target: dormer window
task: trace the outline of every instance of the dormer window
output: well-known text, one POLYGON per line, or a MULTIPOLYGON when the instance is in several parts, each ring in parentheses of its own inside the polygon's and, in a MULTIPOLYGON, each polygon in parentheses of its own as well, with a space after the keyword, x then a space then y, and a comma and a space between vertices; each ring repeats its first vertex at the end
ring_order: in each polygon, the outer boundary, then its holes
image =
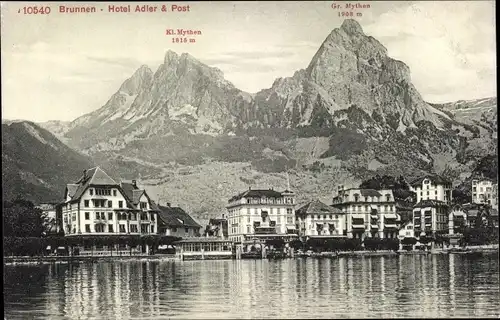
POLYGON ((93 193, 93 189, 91 187, 89 190, 89 193, 92 197, 93 193))
POLYGON ((359 200, 359 194, 354 194, 354 198, 355 202, 358 202, 359 200))
POLYGON ((390 194, 386 194, 386 201, 389 202, 390 200, 390 194))
POLYGON ((426 179, 422 182, 425 184, 429 184, 430 181, 427 179, 426 179))

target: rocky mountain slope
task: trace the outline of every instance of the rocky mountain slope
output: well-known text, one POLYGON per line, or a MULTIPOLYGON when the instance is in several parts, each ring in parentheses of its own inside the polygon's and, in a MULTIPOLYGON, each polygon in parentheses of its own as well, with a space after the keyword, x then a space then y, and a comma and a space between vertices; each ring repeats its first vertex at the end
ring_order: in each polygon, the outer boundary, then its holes
POLYGON ((146 66, 139 68, 101 108, 77 119, 61 129, 68 144, 89 155, 96 161, 108 161, 119 173, 132 169, 155 189, 150 191, 168 198, 181 193, 193 211, 210 215, 218 214, 224 210, 225 199, 247 185, 278 188, 284 184, 283 172, 289 171, 296 182, 295 188, 303 190, 302 198, 319 197, 328 201, 336 184, 354 183, 374 174, 402 175, 411 178, 425 172, 468 172, 479 158, 496 150, 496 109, 468 116, 475 103, 486 110, 490 100, 467 102, 467 109, 462 102, 440 105, 426 103, 411 82, 410 70, 403 62, 390 58, 385 47, 374 38, 364 33, 359 23, 353 20, 345 20, 340 28, 335 28, 321 45, 309 64, 291 77, 277 79, 271 87, 252 95, 242 91, 226 80, 220 70, 203 64, 187 53, 177 54, 168 50, 161 66, 154 72, 146 66), (213 196, 209 204, 202 204, 199 195, 213 196), (218 177, 227 177, 219 186, 214 184, 218 177), (208 174, 216 167, 221 171, 216 175, 208 174), (188 194, 196 194, 194 199, 189 198, 188 194), (276 173, 281 179, 272 178, 276 173))

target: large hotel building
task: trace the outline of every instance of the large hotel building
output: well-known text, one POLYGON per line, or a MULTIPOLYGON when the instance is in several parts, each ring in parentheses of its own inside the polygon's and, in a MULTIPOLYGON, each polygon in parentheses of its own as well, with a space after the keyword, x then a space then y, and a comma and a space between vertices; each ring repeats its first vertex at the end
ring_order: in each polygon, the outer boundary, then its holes
POLYGON ((228 233, 228 239, 237 242, 253 241, 253 239, 286 238, 297 236, 296 232, 295 217, 295 194, 287 190, 280 192, 271 189, 263 190, 254 190, 250 189, 237 195, 229 199, 227 209, 228 233))

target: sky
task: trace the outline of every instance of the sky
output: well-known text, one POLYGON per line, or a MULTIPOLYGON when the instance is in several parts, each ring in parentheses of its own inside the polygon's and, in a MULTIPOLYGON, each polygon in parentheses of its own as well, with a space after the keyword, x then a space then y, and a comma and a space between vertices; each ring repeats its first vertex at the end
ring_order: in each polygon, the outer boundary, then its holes
POLYGON ((144 2, 137 3, 31 2, 1 3, 2 119, 21 119, 39 122, 54 120, 69 121, 101 107, 134 71, 145 64, 155 71, 162 62, 166 51, 187 52, 201 61, 222 70, 226 79, 242 90, 253 93, 271 86, 276 78, 292 76, 295 71, 306 67, 324 40, 333 29, 340 27, 344 19, 331 4, 343 6, 347 3, 369 4, 370 8, 353 10, 365 33, 379 40, 388 50, 389 56, 404 62, 410 67, 412 82, 426 101, 435 103, 474 99, 496 96, 495 1, 427 1, 421 2, 399 1, 395 2, 375 1, 356 2, 350 1, 297 2, 178 2, 166 3, 144 2), (172 35, 165 35, 165 29, 180 29, 201 30, 201 35, 193 36, 195 43, 172 43, 172 35), (108 12, 108 5, 131 5, 133 11, 136 5, 158 6, 158 12, 108 12), (59 5, 75 7, 95 6, 97 13, 59 13, 59 5), (42 6, 51 8, 50 14, 23 14, 23 7, 42 6), (166 4, 169 10, 172 4, 189 5, 189 12, 162 12, 161 7, 166 4))

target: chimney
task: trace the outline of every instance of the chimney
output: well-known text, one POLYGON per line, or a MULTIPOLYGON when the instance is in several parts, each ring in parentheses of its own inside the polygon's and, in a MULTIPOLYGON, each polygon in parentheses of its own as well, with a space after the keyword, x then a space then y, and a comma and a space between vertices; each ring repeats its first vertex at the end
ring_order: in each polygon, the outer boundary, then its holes
POLYGON ((132 184, 134 187, 138 187, 137 186, 136 180, 132 180, 132 184))
POLYGON ((169 202, 165 203, 167 204, 167 207, 171 207, 171 203, 169 202))
POLYGON ((87 169, 83 170, 83 178, 86 179, 87 177, 87 170, 85 170, 87 169))

